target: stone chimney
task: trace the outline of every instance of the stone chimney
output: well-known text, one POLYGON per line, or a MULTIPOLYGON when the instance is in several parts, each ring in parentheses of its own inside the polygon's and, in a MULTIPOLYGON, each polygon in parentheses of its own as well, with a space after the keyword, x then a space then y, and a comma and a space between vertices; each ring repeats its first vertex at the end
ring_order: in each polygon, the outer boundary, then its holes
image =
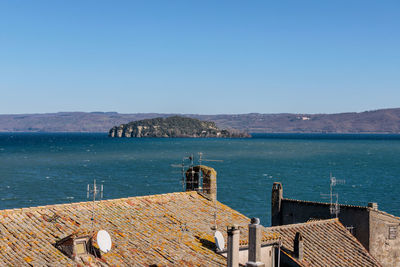
POLYGON ((294 241, 294 252, 295 256, 299 261, 303 260, 303 238, 300 232, 296 232, 295 238, 294 241))
POLYGON ((227 266, 230 267, 238 267, 239 265, 239 245, 240 231, 238 226, 236 225, 232 225, 227 227, 228 240, 227 249, 227 266))
POLYGON ((279 182, 274 182, 272 189, 271 200, 271 224, 272 226, 276 226, 281 225, 281 201, 283 197, 283 191, 282 184, 279 182))
POLYGON ((262 227, 260 224, 260 220, 257 218, 252 218, 251 220, 251 224, 249 224, 249 231, 248 252, 248 261, 245 265, 249 267, 258 266, 260 267, 265 266, 261 261, 261 249, 262 231, 262 227))
POLYGON ((199 187, 199 168, 196 166, 195 166, 187 169, 185 174, 186 180, 186 191, 198 191, 199 187))
POLYGON ((217 197, 217 172, 213 168, 201 165, 201 169, 202 167, 203 179, 203 193, 207 195, 212 201, 216 201, 217 197))
POLYGON ((369 204, 368 202, 368 207, 372 208, 374 210, 378 210, 378 203, 374 202, 370 202, 369 204))
POLYGON ((208 198, 214 202, 217 198, 217 172, 213 168, 206 166, 202 165, 199 165, 188 168, 185 174, 186 180, 186 191, 197 191, 202 193, 208 198), (200 178, 200 172, 203 175, 200 178), (202 184, 200 183, 202 179, 202 184))

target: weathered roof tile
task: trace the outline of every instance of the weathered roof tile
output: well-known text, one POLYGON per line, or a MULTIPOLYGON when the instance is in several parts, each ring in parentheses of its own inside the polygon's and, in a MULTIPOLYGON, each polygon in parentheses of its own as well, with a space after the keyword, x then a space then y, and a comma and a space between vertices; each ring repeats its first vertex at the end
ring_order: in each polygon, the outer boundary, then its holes
MULTIPOLYGON (((213 232, 210 228, 213 224, 214 204, 195 192, 184 192, 150 196, 146 196, 100 201, 96 201, 95 210, 94 231, 103 229, 108 231, 113 241, 113 246, 110 252, 101 256, 101 260, 110 265, 120 266, 133 265, 150 265, 155 264, 169 266, 183 265, 190 266, 226 266, 226 258, 214 252, 213 248, 205 246, 203 240, 213 240, 213 232)), ((77 265, 66 256, 54 246, 57 241, 69 235, 79 231, 91 231, 92 202, 75 203, 8 210, 0 211, 0 262, 11 265, 77 265)), ((233 222, 245 225, 250 221, 243 215, 218 202, 217 203, 218 214, 217 219, 218 228, 225 234, 226 226, 233 222)), ((81 259, 88 262, 91 258, 81 259)))
MULTIPOLYGON (((99 263, 105 263, 112 266, 139 266, 155 264, 165 266, 226 266, 226 258, 214 252, 214 242, 212 226, 214 225, 214 203, 195 192, 184 192, 99 201, 95 202, 95 212, 94 229, 92 229, 92 216, 93 202, 85 202, 0 211, 0 262, 12 266, 46 265, 57 266, 74 266, 74 262, 55 247, 56 242, 72 234, 89 233, 103 229, 108 231, 113 241, 113 246, 110 252, 101 256, 99 263)), ((376 262, 353 236, 336 220, 326 220, 294 225, 264 228, 263 241, 270 242, 281 238, 286 253, 295 260, 293 256, 293 240, 297 231, 301 232, 305 241, 304 259, 300 264, 304 266, 379 266, 376 262)), ((241 226, 241 245, 247 244, 247 226, 250 219, 217 201, 217 226, 227 240, 226 227, 233 223, 241 226)), ((91 257, 81 257, 83 263, 93 261, 91 257)), ((97 246, 95 237, 93 246, 97 246)))
POLYGON ((336 219, 313 221, 305 223, 295 224, 264 228, 267 233, 280 233, 282 244, 286 253, 295 260, 294 253, 294 238, 297 232, 300 232, 304 241, 304 260, 298 263, 302 266, 355 266, 381 266, 368 252, 354 236, 336 219))

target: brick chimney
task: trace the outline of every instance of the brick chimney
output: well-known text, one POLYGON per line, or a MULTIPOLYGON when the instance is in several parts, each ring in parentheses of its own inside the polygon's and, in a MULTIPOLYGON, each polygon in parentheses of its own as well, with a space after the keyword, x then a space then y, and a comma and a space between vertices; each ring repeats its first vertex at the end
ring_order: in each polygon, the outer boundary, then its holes
POLYGON ((240 231, 238 226, 236 225, 232 225, 227 227, 228 240, 227 249, 227 266, 230 267, 238 267, 239 265, 239 245, 240 231))
POLYGON ((297 257, 299 261, 303 260, 303 238, 300 232, 296 232, 296 233, 294 241, 294 252, 296 259, 297 257))
POLYGON ((281 201, 283 197, 283 191, 282 184, 279 182, 274 182, 272 189, 271 200, 271 224, 272 226, 276 226, 281 225, 281 201))

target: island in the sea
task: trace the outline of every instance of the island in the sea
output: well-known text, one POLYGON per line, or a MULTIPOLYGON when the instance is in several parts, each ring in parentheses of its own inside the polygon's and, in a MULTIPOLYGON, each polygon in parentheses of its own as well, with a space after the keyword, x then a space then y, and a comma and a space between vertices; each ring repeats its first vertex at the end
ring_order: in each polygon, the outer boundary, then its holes
POLYGON ((213 137, 224 138, 245 138, 252 137, 247 133, 235 130, 219 129, 214 122, 200 120, 186 117, 176 116, 165 118, 159 118, 140 120, 131 122, 117 126, 115 126, 109 130, 109 137, 134 137, 138 138, 145 137, 180 137, 203 138, 213 137))

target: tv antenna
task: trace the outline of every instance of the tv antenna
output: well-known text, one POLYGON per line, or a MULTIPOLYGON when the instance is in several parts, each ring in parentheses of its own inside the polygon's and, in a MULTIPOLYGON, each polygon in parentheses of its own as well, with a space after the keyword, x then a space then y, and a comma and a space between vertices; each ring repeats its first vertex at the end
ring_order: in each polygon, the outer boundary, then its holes
POLYGON ((198 152, 199 158, 199 165, 201 165, 201 161, 214 162, 223 162, 223 160, 209 159, 204 159, 202 158, 203 154, 202 152, 198 152))
POLYGON ((182 190, 185 191, 185 169, 187 168, 191 168, 192 172, 192 176, 194 176, 195 173, 193 169, 193 153, 192 155, 185 157, 182 158, 182 160, 181 164, 171 164, 171 167, 176 168, 180 168, 181 170, 181 178, 182 190), (186 162, 188 160, 190 161, 187 165, 186 162))
POLYGON ((92 232, 94 228, 95 207, 96 195, 100 193, 100 201, 103 197, 103 185, 102 183, 99 189, 97 185, 96 186, 96 181, 95 178, 92 187, 89 183, 87 186, 87 199, 89 199, 91 195, 93 195, 93 199, 92 214, 91 218, 92 226, 92 232))
MULTIPOLYGON (((193 180, 197 172, 199 179, 198 184, 199 188, 197 188, 201 191, 203 190, 202 185, 203 184, 201 179, 203 178, 202 172, 201 168, 196 172, 194 168, 195 164, 195 157, 193 153, 188 156, 182 158, 182 163, 180 164, 171 164, 171 167, 177 168, 181 168, 181 178, 182 190, 185 191, 186 180, 185 171, 187 168, 191 173, 191 177, 193 180)), ((201 165, 203 161, 204 162, 223 162, 223 160, 208 159, 204 159, 203 157, 204 153, 200 152, 196 153, 198 154, 197 165, 201 165)))
MULTIPOLYGON (((211 229, 216 231, 217 233, 217 202, 218 201, 214 200, 214 212, 213 216, 214 222, 213 228, 212 226, 211 229)), ((203 153, 198 151, 199 158, 198 160, 200 166, 202 162, 202 161, 211 162, 223 162, 223 160, 209 159, 204 159, 203 157, 203 153)), ((199 168, 199 177, 201 178, 203 177, 201 168, 199 168)), ((203 184, 202 182, 199 184, 203 184)))
MULTIPOLYGON (((186 178, 186 174, 185 169, 187 169, 190 173, 190 183, 198 183, 198 187, 199 188, 195 189, 201 192, 205 192, 203 191, 210 188, 203 188, 203 176, 202 169, 203 168, 199 167, 198 171, 195 171, 194 166, 195 159, 194 154, 190 154, 189 156, 183 157, 181 164, 171 164, 171 166, 177 168, 181 168, 182 176, 181 180, 182 186, 183 191, 185 191, 188 182, 186 178), (195 180, 196 172, 198 175, 198 180, 195 180), (185 164, 188 160, 190 163, 185 164)), ((201 166, 203 162, 223 162, 223 160, 211 159, 204 158, 204 152, 198 152, 197 154, 198 156, 197 165, 201 166)), ((213 230, 217 230, 217 204, 214 200, 214 210, 213 215, 214 225, 210 228, 213 230)), ((195 185, 188 185, 193 188, 195 185)))
POLYGON ((338 193, 334 191, 335 186, 339 184, 345 184, 345 180, 340 180, 335 178, 337 177, 332 176, 332 173, 330 173, 330 194, 321 194, 321 196, 330 198, 330 213, 332 217, 334 214, 337 219, 340 212, 340 208, 338 199, 339 197, 338 193))

